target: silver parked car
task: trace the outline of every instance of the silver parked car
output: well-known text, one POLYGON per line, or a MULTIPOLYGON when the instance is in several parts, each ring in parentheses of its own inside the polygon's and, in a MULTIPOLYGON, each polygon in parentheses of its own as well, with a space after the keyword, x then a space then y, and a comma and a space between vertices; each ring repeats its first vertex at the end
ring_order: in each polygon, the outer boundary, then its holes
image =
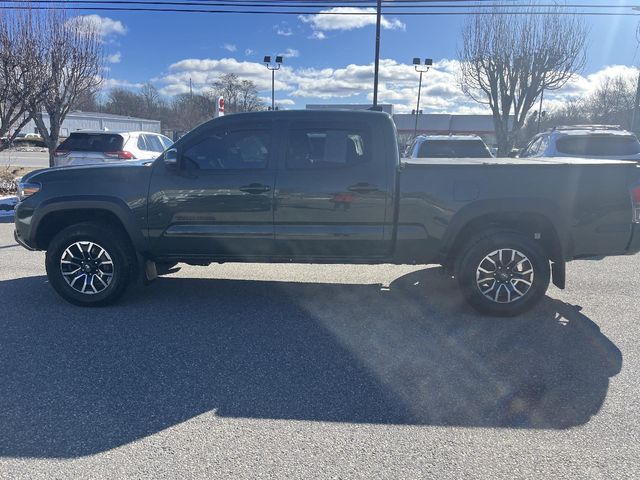
POLYGON ((523 158, 538 157, 572 157, 640 161, 640 143, 634 134, 617 126, 595 125, 577 125, 557 127, 534 136, 527 146, 519 152, 519 157, 523 158))
POLYGON ((167 137, 153 132, 117 132, 97 130, 81 130, 71 133, 69 137, 58 146, 55 153, 55 166, 90 164, 137 159, 155 159, 174 143, 167 137))

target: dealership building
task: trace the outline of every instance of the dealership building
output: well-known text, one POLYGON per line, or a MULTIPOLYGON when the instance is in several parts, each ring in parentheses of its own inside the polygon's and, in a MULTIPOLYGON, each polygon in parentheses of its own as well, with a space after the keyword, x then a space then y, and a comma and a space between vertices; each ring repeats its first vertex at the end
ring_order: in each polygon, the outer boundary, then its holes
MULTIPOLYGON (((60 137, 67 137, 71 132, 79 130, 99 130, 122 131, 144 131, 156 133, 161 133, 161 128, 160 121, 133 117, 94 112, 73 111, 68 114, 62 124, 60 132, 60 137)), ((38 133, 35 123, 32 119, 25 126, 21 131, 24 133, 38 133)), ((42 114, 45 125, 49 126, 49 115, 44 111, 42 114)))
MULTIPOLYGON (((416 114, 400 114, 394 113, 394 106, 390 104, 379 104, 380 109, 392 116, 397 128, 399 137, 414 136, 414 128, 417 134, 438 135, 469 135, 473 134, 481 136, 488 145, 496 145, 496 136, 492 115, 437 114, 417 114, 417 129, 416 127, 416 114)), ((309 104, 305 108, 316 110, 344 109, 353 110, 365 110, 371 108, 371 105, 361 104, 309 104)))

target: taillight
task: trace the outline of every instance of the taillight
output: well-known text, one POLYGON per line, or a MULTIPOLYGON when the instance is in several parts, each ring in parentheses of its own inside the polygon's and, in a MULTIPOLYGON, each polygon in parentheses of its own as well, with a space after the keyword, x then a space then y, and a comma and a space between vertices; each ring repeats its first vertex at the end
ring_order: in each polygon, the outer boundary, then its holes
POLYGON ((633 188, 631 193, 633 204, 633 209, 634 217, 633 219, 634 223, 640 223, 640 186, 636 186, 638 187, 633 188))
POLYGON ((128 160, 135 159, 135 157, 131 152, 127 151, 117 151, 115 152, 105 152, 104 155, 111 158, 115 158, 124 160, 128 160))
POLYGON ((56 149, 54 153, 56 157, 58 157, 65 156, 69 154, 69 152, 65 150, 62 150, 56 149))

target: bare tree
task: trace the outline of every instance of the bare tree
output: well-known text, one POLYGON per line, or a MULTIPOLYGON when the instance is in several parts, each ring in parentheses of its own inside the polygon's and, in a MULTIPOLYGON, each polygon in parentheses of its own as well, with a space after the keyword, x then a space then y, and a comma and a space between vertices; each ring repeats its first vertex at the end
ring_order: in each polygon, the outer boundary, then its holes
POLYGON ((583 22, 577 15, 570 16, 558 7, 544 8, 544 14, 538 14, 543 9, 534 7, 510 14, 507 7, 496 7, 485 13, 469 16, 462 30, 462 45, 458 54, 461 65, 460 84, 464 92, 479 103, 488 105, 492 112, 500 155, 505 155, 512 149, 518 133, 523 126, 528 114, 543 91, 560 89, 572 78, 573 74, 581 70, 585 62, 585 47, 587 32, 583 22))
POLYGON ((176 95, 173 99, 171 108, 172 112, 171 121, 168 127, 180 132, 187 132, 202 123, 213 118, 215 106, 213 101, 208 95, 195 94, 184 94, 176 95))
POLYGON ((78 98, 97 91, 101 85, 104 62, 103 50, 97 26, 92 22, 80 21, 78 17, 70 19, 61 11, 48 11, 47 30, 45 37, 47 49, 47 69, 46 73, 47 89, 46 96, 42 102, 31 102, 29 109, 39 131, 49 151, 49 163, 53 166, 55 150, 58 144, 61 125, 78 98), (43 118, 43 109, 48 115, 48 125, 43 118))
POLYGON ((7 137, 8 141, 0 143, 0 150, 6 148, 31 118, 28 111, 28 105, 32 102, 40 102, 43 98, 46 90, 43 41, 42 43, 43 27, 42 18, 28 9, 19 11, 9 12, 0 10, 0 137, 7 137))
POLYGON ((255 111, 265 109, 258 96, 257 88, 254 82, 250 80, 240 80, 237 75, 233 73, 221 75, 214 83, 213 88, 212 97, 223 96, 225 100, 225 113, 234 113, 255 111))

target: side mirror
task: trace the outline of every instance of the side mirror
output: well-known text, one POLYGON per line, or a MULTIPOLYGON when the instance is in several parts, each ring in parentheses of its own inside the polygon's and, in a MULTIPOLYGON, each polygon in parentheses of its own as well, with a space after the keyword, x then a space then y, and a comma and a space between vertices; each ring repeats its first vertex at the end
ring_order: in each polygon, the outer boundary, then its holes
POLYGON ((520 150, 518 149, 514 149, 507 155, 511 158, 519 158, 520 154, 520 150))
POLYGON ((178 153, 176 148, 171 148, 164 153, 164 160, 163 158, 164 163, 167 167, 176 168, 178 167, 178 153))

